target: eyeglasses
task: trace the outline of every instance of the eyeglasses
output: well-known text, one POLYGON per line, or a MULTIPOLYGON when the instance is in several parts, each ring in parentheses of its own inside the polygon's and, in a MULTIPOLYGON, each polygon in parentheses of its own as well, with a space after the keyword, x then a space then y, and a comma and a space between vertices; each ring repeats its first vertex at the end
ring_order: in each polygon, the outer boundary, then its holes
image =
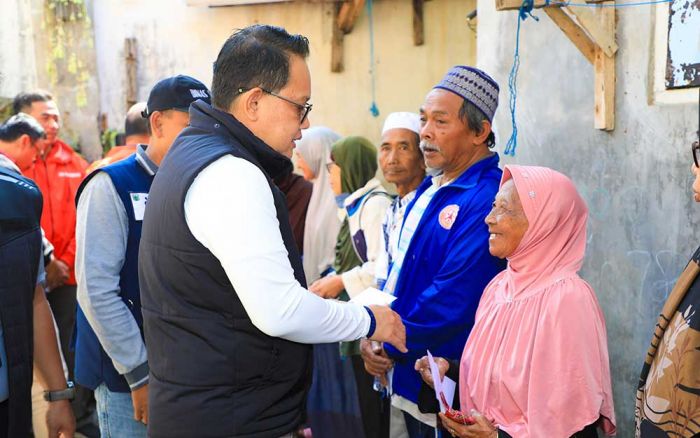
MULTIPOLYGON (((312 109, 313 105, 309 103, 304 104, 300 104, 282 96, 273 92, 262 87, 258 87, 265 93, 278 98, 293 105, 297 107, 300 120, 300 122, 302 125, 307 118, 309 113, 312 109)), ((238 88, 238 94, 241 94, 251 89, 238 88)))
POLYGON ((693 158, 694 163, 696 167, 700 167, 700 142, 698 141, 697 141, 693 143, 691 147, 693 158))

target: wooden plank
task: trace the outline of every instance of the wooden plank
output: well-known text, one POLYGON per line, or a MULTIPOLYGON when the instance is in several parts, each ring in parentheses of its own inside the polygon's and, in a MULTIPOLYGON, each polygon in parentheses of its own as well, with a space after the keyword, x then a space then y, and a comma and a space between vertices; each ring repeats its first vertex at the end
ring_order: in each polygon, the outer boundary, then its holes
MULTIPOLYGON (((513 10, 519 10, 523 3, 523 0, 496 0, 496 11, 513 10)), ((546 4, 545 0, 534 0, 534 8, 543 8, 546 4)))
POLYGON ((569 39, 579 50, 588 61, 592 64, 594 63, 596 46, 584 31, 575 23, 573 19, 560 8, 556 7, 548 7, 543 9, 544 11, 564 33, 569 39))
POLYGON ((339 15, 343 4, 337 2, 334 6, 334 16, 332 34, 331 57, 331 72, 338 73, 344 71, 343 54, 343 46, 344 34, 339 25, 339 15))
MULTIPOLYGON (((591 38, 604 52, 608 56, 612 56, 618 51, 618 46, 615 41, 615 32, 614 23, 610 23, 600 18, 604 15, 602 10, 615 8, 597 8, 575 7, 571 6, 565 8, 569 13, 575 17, 583 29, 588 33, 591 38)), ((614 5, 614 1, 605 3, 614 5)))
POLYGON ((357 19, 365 4, 365 0, 347 0, 342 3, 338 17, 339 28, 346 34, 351 32, 357 19))
POLYGON ((413 41, 415 46, 419 46, 423 45, 425 40, 424 35, 424 0, 413 0, 413 41))
POLYGON ((129 108, 138 101, 137 70, 137 40, 134 38, 125 38, 124 53, 125 60, 127 85, 126 90, 126 107, 129 108))
MULTIPOLYGON (((615 106, 616 68, 615 55, 611 56, 606 55, 602 48, 596 48, 594 67, 595 113, 595 128, 607 131, 613 131, 615 123, 615 106)), ((597 11, 600 15, 604 27, 615 26, 615 8, 604 8, 597 11)))

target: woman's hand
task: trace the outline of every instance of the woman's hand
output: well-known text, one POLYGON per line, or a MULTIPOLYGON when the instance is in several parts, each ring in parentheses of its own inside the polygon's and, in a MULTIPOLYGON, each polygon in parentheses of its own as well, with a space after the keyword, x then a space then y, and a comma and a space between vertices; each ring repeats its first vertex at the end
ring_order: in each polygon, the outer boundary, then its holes
MULTIPOLYGON (((432 388, 434 388, 434 384, 432 376, 429 365, 428 356, 424 356, 415 362, 414 369, 418 371, 424 381, 432 388)), ((438 367, 440 378, 443 379, 445 375, 449 368, 449 362, 445 359, 440 357, 434 358, 434 359, 438 367)))
POLYGON ((316 280, 308 289, 315 294, 323 298, 337 298, 344 288, 341 275, 329 275, 329 276, 316 280))
POLYGON ((438 415, 444 427, 453 437, 464 438, 498 438, 498 429, 491 422, 478 412, 472 408, 470 415, 475 421, 475 423, 471 425, 464 425, 450 419, 442 413, 438 415))

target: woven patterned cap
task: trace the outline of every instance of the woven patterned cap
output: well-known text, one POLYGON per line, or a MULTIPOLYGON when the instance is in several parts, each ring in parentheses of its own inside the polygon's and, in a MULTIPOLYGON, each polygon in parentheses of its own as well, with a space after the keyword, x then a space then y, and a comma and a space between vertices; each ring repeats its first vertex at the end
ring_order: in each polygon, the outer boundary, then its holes
POLYGON ((455 66, 450 70, 435 88, 445 89, 454 93, 473 104, 485 114, 490 121, 492 122, 498 103, 499 86, 491 77, 481 70, 472 67, 464 66, 455 66))

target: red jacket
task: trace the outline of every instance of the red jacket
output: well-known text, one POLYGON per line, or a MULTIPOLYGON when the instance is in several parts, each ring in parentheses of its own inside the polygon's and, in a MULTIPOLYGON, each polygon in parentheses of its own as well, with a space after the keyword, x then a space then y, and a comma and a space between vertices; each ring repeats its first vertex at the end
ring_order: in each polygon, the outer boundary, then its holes
POLYGON ((38 157, 32 166, 22 171, 25 176, 32 179, 39 187, 44 199, 44 203, 41 221, 41 225, 48 239, 54 246, 54 256, 68 265, 70 269, 70 277, 66 285, 76 285, 74 273, 76 212, 75 197, 78 188, 84 177, 88 163, 67 144, 57 139, 48 154, 45 160, 38 157))
POLYGON ((115 146, 110 149, 104 157, 91 163, 87 169, 86 174, 91 174, 95 169, 100 169, 118 161, 120 161, 128 157, 136 152, 137 144, 134 143, 121 146, 115 146))

